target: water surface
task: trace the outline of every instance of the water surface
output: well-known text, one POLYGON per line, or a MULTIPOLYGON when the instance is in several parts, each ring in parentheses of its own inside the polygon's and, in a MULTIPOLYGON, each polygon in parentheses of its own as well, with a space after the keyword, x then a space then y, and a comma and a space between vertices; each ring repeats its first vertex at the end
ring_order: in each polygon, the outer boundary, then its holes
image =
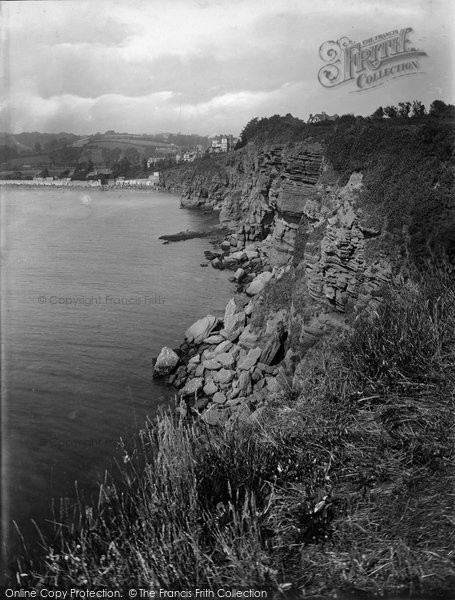
MULTIPOLYGON (((163 345, 179 346, 185 329, 196 319, 209 313, 220 315, 232 292, 227 273, 201 267, 209 241, 198 239, 164 245, 158 236, 187 229, 201 229, 217 222, 216 217, 179 208, 179 198, 168 193, 131 191, 25 190, 2 189, 2 327, 3 357, 2 372, 3 506, 3 526, 14 518, 24 531, 31 534, 30 519, 34 518, 41 523, 48 516, 51 499, 63 496, 74 497, 74 480, 89 489, 99 480, 116 449, 119 437, 141 428, 147 415, 173 399, 173 391, 152 379, 152 359, 163 345)), ((10 534, 9 557, 14 553, 13 538, 10 534)))

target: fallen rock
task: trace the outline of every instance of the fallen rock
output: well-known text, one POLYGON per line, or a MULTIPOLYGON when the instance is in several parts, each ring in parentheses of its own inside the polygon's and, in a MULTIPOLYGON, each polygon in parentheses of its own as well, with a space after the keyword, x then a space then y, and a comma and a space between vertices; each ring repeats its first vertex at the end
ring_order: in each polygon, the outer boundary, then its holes
POLYGON ((239 338, 238 343, 242 348, 250 349, 256 346, 258 340, 258 336, 251 331, 251 327, 249 324, 242 332, 239 338))
POLYGON ((210 359, 208 360, 204 360, 202 364, 204 368, 204 369, 213 370, 217 370, 221 368, 221 363, 214 359, 210 359))
POLYGON ((235 271, 234 276, 234 280, 236 281, 240 281, 245 274, 245 270, 243 268, 239 268, 235 271))
POLYGON ((232 342, 228 341, 230 340, 226 340, 222 342, 213 350, 215 356, 220 353, 224 353, 229 351, 233 346, 232 342))
POLYGON ((207 344, 211 345, 218 344, 223 341, 224 337, 218 334, 214 334, 216 335, 212 335, 204 339, 204 343, 207 344))
POLYGON ((203 364, 198 364, 196 368, 194 374, 197 377, 202 377, 204 373, 204 369, 205 371, 203 364))
POLYGON ((244 251, 242 250, 243 251, 238 251, 231 254, 230 257, 232 259, 239 262, 246 259, 247 257, 244 251))
POLYGON ((230 370, 226 369, 219 369, 221 370, 215 372, 213 376, 213 380, 221 384, 226 384, 233 380, 234 374, 234 372, 230 370))
POLYGON ((203 388, 203 392, 208 396, 212 396, 218 391, 218 387, 217 386, 214 382, 213 380, 209 380, 203 388))
POLYGON ((238 365, 238 369, 243 370, 250 370, 255 366, 258 361, 262 351, 258 346, 257 348, 251 349, 245 357, 240 360, 238 365))
POLYGON ((252 390, 251 379, 249 373, 246 371, 242 371, 239 376, 238 381, 238 388, 239 392, 243 395, 248 395, 250 394, 252 390))
POLYGON ((216 392, 213 396, 212 400, 213 400, 214 403, 219 404, 224 404, 226 401, 226 395, 220 392, 216 392))
POLYGON ((272 365, 276 358, 282 353, 281 359, 284 355, 284 333, 275 333, 268 341, 265 346, 261 354, 260 359, 260 363, 267 365, 272 365))
POLYGON ((227 352, 223 352, 216 355, 216 359, 223 367, 228 369, 234 366, 235 362, 235 358, 234 357, 231 353, 227 352))
POLYGON ((248 295, 253 296, 259 294, 263 290, 267 283, 271 280, 273 276, 270 272, 266 271, 261 273, 255 277, 248 287, 247 286, 246 292, 248 295))
POLYGON ((189 359, 188 363, 190 363, 199 364, 201 359, 199 354, 197 354, 193 356, 193 357, 189 359))
POLYGON ((272 366, 270 366, 260 361, 257 364, 257 368, 261 370, 263 372, 271 375, 275 373, 276 368, 272 366))
POLYGON ((281 386, 278 381, 275 377, 271 377, 267 379, 267 390, 271 393, 276 393, 280 391, 281 390, 281 386))
POLYGON ((263 376, 260 370, 256 368, 255 368, 251 376, 253 382, 257 383, 263 376))
POLYGON ((153 377, 161 377, 169 375, 173 371, 177 365, 179 361, 179 357, 170 347, 164 346, 161 350, 159 355, 154 366, 153 377))
POLYGON ((194 378, 187 381, 185 385, 179 392, 184 396, 188 396, 193 395, 201 390, 203 385, 203 377, 194 378))
POLYGON ((216 325, 218 320, 215 316, 209 315, 199 320, 186 330, 185 335, 185 339, 189 342, 196 344, 201 343, 209 334, 216 325))

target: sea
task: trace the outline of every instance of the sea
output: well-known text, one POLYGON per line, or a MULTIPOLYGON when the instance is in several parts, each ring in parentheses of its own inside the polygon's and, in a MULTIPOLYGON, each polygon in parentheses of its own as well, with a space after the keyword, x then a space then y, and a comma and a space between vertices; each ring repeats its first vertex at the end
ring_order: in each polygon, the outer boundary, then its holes
POLYGON ((76 487, 95 498, 99 483, 123 456, 118 441, 134 435, 158 410, 175 404, 175 389, 153 379, 153 362, 163 345, 178 347, 182 342, 186 328, 199 318, 208 314, 220 316, 234 291, 227 272, 202 267, 205 249, 210 249, 209 240, 201 238, 165 244, 158 236, 185 230, 201 230, 219 222, 216 215, 180 208, 179 197, 165 192, 132 190, 16 189, 6 187, 0 190, 2 253, 1 257, 2 429, 2 551, 5 564, 11 564, 20 550, 18 528, 26 540, 37 541, 35 522, 45 532, 53 519, 51 508, 65 498, 71 503, 76 496, 76 487))

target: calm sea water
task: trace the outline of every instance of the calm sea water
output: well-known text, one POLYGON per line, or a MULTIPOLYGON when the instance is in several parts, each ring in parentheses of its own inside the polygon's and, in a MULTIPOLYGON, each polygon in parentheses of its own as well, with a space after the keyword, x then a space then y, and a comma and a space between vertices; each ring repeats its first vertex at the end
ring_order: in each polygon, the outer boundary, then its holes
POLYGON ((199 229, 217 222, 216 217, 181 209, 177 196, 157 192, 57 190, 34 191, 2 189, 1 194, 2 222, 2 332, 3 354, 2 369, 3 509, 2 522, 8 558, 12 558, 17 548, 10 524, 14 518, 26 535, 32 535, 30 519, 34 518, 41 524, 48 518, 51 498, 74 497, 74 480, 82 488, 93 489, 116 452, 117 439, 139 429, 157 407, 172 402, 173 391, 152 379, 152 359, 163 345, 178 346, 187 326, 206 313, 221 315, 232 292, 227 273, 200 267, 208 241, 199 239, 165 245, 157 237, 186 229, 199 229))

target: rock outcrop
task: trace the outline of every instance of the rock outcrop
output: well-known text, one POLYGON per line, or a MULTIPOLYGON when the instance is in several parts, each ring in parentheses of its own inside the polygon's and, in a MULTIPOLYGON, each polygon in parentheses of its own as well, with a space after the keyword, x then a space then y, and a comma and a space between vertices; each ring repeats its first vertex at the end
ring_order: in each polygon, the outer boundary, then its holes
MULTIPOLYGON (((182 206, 198 207, 218 211, 220 220, 231 232, 221 244, 219 251, 205 253, 213 268, 230 269, 239 294, 229 302, 221 324, 209 316, 202 319, 186 332, 186 343, 181 346, 182 364, 170 378, 184 398, 193 393, 196 407, 208 407, 203 415, 207 423, 228 426, 236 419, 247 420, 263 405, 269 395, 279 393, 286 380, 290 386, 295 369, 303 368, 306 352, 327 333, 344 327, 352 315, 368 306, 375 308, 383 286, 398 274, 393 254, 386 250, 390 235, 384 220, 374 218, 365 211, 363 173, 353 172, 345 185, 341 185, 325 156, 322 144, 309 140, 297 143, 257 146, 252 143, 234 153, 184 169, 179 178, 175 169, 165 173, 162 182, 165 188, 182 191, 182 206)), ((405 243, 410 234, 408 230, 402 230, 405 243)))

